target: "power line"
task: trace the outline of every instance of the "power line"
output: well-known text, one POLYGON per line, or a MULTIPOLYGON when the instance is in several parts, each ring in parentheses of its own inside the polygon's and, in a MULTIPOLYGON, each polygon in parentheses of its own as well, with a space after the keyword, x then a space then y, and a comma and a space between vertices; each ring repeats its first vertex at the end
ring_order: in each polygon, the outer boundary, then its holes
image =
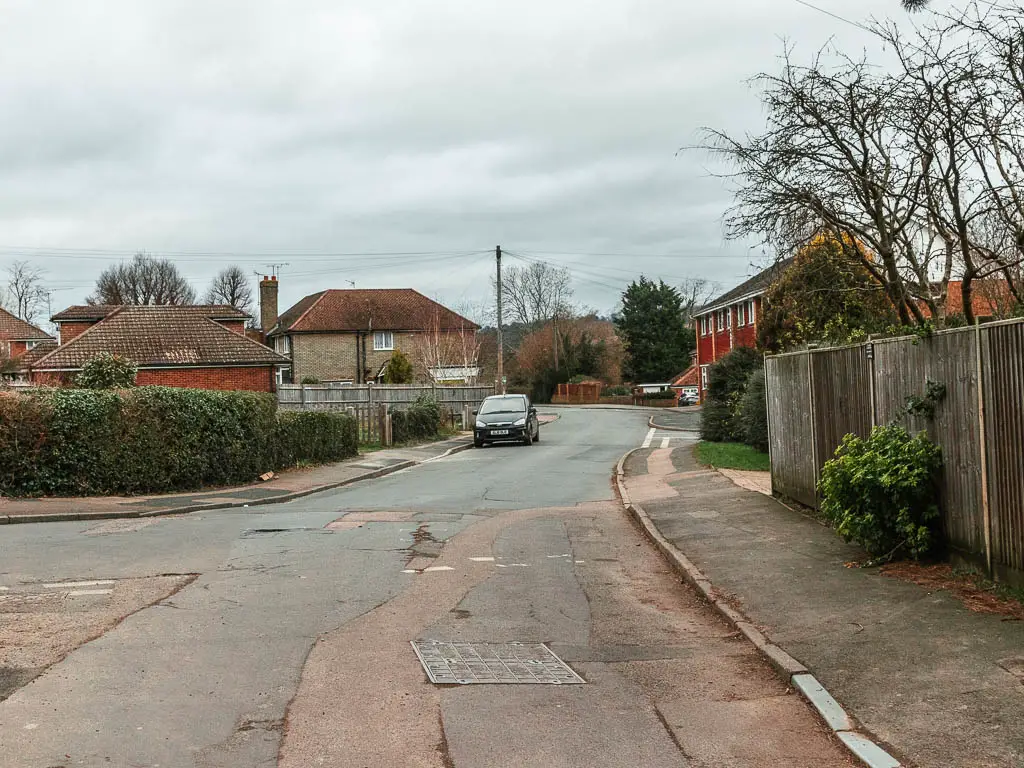
POLYGON ((805 0, 795 0, 795 2, 814 10, 829 16, 835 19, 873 34, 872 30, 862 24, 853 21, 828 10, 815 5, 805 0))

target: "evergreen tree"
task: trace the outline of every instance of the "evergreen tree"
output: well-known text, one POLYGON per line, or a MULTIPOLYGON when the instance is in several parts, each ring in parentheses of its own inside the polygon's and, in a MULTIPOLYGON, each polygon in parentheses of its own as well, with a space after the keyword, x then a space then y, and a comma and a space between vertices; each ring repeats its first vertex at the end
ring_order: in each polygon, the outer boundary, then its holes
POLYGON ((631 284, 622 295, 623 309, 615 323, 625 347, 624 377, 636 383, 647 382, 662 382, 685 370, 690 365, 690 355, 695 345, 695 333, 685 323, 683 300, 677 290, 660 280, 656 283, 642 276, 631 284))

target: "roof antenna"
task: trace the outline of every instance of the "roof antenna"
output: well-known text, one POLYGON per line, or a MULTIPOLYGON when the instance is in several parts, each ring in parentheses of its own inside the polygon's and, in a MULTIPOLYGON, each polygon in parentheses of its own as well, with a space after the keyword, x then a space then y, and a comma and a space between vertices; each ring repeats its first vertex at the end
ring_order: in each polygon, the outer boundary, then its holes
POLYGON ((353 289, 356 288, 356 283, 353 281, 349 280, 345 280, 353 289))

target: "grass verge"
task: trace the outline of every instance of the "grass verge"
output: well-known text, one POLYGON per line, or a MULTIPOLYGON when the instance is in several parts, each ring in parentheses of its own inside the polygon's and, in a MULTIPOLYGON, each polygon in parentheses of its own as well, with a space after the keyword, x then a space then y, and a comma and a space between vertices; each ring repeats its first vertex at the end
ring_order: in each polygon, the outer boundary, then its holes
POLYGON ((721 443, 701 441, 696 448, 696 456, 699 462, 716 468, 755 471, 770 471, 769 455, 744 444, 736 443, 721 443))

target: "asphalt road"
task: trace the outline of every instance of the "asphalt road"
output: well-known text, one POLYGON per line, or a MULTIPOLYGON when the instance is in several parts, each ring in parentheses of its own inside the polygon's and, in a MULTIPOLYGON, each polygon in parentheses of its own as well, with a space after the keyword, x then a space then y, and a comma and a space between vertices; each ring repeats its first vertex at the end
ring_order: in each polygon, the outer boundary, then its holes
POLYGON ((0 702, 0 766, 13 768, 91 766, 214 768, 242 766, 545 766, 828 766, 850 764, 808 711, 744 642, 681 585, 627 520, 612 493, 611 474, 617 459, 648 436, 646 413, 559 409, 560 421, 543 427, 539 444, 471 450, 387 477, 278 505, 119 524, 61 523, 7 526, 0 531, 0 586, 12 593, 53 581, 125 580, 174 575, 195 577, 177 592, 131 614, 0 702), (581 685, 474 685, 447 687, 430 685, 409 644, 414 639, 485 642, 545 642, 588 682, 581 685))

